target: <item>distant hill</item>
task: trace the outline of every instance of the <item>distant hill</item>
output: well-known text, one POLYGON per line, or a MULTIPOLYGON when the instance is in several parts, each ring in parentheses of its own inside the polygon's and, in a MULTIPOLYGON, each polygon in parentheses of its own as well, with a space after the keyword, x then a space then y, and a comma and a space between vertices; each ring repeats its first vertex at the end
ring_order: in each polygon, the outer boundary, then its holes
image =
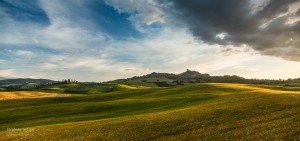
POLYGON ((31 87, 36 87, 34 86, 49 84, 57 82, 58 81, 55 81, 47 79, 35 79, 23 78, 19 78, 17 79, 8 79, 0 80, 0 88, 14 88, 31 87))
POLYGON ((4 80, 8 78, 2 77, 0 77, 0 80, 4 80))
POLYGON ((295 84, 299 85, 299 79, 279 80, 257 79, 246 79, 242 77, 235 75, 213 76, 206 74, 201 73, 187 69, 185 72, 179 74, 165 73, 161 73, 153 72, 153 73, 142 76, 136 76, 131 78, 114 80, 109 82, 113 83, 117 83, 129 85, 139 85, 155 87, 165 87, 195 83, 215 82, 218 83, 232 83, 253 84, 279 84, 286 85, 295 84))

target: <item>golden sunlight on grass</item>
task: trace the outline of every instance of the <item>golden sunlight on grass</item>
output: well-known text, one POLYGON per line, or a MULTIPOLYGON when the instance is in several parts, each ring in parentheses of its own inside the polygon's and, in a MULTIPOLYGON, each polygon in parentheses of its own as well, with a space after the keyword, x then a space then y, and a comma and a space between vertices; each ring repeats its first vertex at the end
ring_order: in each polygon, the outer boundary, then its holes
POLYGON ((259 85, 242 84, 225 83, 209 83, 210 85, 219 87, 235 89, 244 90, 242 89, 249 91, 255 92, 259 92, 267 94, 300 94, 300 92, 296 91, 288 91, 280 90, 276 90, 265 88, 259 87, 259 85))
POLYGON ((18 91, 14 92, 0 92, 0 100, 18 99, 29 98, 34 98, 51 97, 60 97, 71 96, 75 96, 72 94, 73 95, 69 94, 53 93, 40 92, 32 91, 18 91))
POLYGON ((149 88, 151 87, 141 86, 133 86, 122 84, 117 84, 117 88, 119 88, 123 89, 121 88, 126 89, 142 89, 149 88))

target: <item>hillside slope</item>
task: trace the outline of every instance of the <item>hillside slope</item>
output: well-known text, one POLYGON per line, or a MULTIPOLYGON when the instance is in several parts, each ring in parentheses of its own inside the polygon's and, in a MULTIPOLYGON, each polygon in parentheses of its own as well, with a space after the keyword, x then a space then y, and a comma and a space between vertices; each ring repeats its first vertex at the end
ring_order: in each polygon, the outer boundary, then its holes
POLYGON ((157 88, 120 91, 95 95, 89 95, 72 97, 12 100, 0 101, 0 139, 9 140, 112 140, 183 140, 189 139, 194 140, 293 140, 300 140, 300 91, 286 91, 277 89, 267 88, 256 85, 234 84, 205 83, 198 84, 168 88, 157 88), (19 132, 12 130, 7 130, 8 128, 27 129, 19 132))

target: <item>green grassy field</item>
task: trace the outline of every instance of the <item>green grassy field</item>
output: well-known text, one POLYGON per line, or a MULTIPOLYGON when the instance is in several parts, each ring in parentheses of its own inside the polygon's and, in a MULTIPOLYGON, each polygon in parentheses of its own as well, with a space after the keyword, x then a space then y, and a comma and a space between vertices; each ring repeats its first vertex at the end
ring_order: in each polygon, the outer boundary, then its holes
POLYGON ((13 90, 10 91, 21 91, 19 90, 28 91, 35 91, 51 93, 58 93, 77 94, 97 94, 110 92, 117 91, 135 89, 142 89, 147 88, 149 87, 141 86, 127 85, 123 84, 107 83, 95 83, 91 84, 77 83, 58 83, 54 84, 48 85, 43 85, 39 87, 22 88, 13 90))
POLYGON ((0 140, 34 140, 38 141, 45 140, 300 140, 300 90, 292 88, 285 88, 273 86, 207 83, 205 84, 197 84, 167 88, 133 88, 123 85, 116 87, 120 90, 106 93, 100 92, 88 93, 81 96, 8 100, 0 101, 0 140))
POLYGON ((153 87, 158 87, 157 82, 165 82, 170 85, 175 86, 174 80, 168 78, 162 77, 151 77, 153 78, 149 77, 151 78, 139 78, 118 80, 110 81, 113 83, 123 84, 132 85, 153 87))

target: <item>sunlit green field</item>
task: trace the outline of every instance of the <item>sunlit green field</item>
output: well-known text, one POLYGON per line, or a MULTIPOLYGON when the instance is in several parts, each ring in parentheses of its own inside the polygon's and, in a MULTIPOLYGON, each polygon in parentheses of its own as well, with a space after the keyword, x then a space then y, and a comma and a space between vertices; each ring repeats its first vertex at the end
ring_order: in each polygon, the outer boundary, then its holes
POLYGON ((34 140, 38 141, 47 140, 156 140, 300 140, 300 91, 287 88, 280 88, 272 86, 233 84, 206 83, 208 84, 198 84, 168 88, 148 88, 138 89, 125 86, 122 85, 123 90, 103 93, 86 94, 66 97, 38 98, 25 99, 5 100, 0 101, 0 140, 34 140))

